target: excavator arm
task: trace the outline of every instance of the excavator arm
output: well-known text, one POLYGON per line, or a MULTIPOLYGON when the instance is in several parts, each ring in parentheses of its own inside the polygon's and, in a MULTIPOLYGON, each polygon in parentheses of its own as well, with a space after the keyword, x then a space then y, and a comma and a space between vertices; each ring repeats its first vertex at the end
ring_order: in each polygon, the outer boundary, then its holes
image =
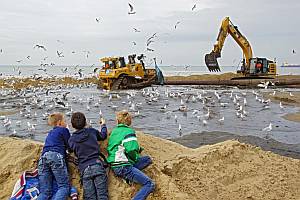
POLYGON ((217 40, 211 53, 205 55, 205 62, 210 72, 211 71, 221 71, 218 63, 217 58, 221 58, 221 52, 224 45, 225 40, 229 34, 230 34, 237 43, 241 48, 243 52, 243 58, 245 59, 244 72, 249 71, 250 63, 250 59, 253 55, 251 46, 249 42, 246 38, 247 37, 243 36, 236 26, 235 27, 231 21, 230 21, 229 17, 226 17, 222 22, 220 30, 218 35, 217 40))

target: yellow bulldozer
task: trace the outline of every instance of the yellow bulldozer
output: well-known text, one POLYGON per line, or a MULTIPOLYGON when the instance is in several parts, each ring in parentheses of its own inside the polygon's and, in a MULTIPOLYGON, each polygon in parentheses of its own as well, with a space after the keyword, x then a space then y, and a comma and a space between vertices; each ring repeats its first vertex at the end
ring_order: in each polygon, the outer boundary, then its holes
POLYGON ((276 74, 276 62, 267 59, 262 57, 253 57, 252 47, 249 42, 243 34, 239 31, 238 27, 234 25, 227 16, 222 22, 216 42, 211 53, 205 55, 205 61, 207 68, 208 66, 209 71, 214 72, 221 71, 218 63, 217 58, 221 58, 221 52, 224 45, 225 40, 229 34, 232 37, 238 45, 239 45, 243 52, 243 62, 240 70, 236 71, 243 76, 233 79, 257 78, 273 78, 276 74))
POLYGON ((164 84, 164 79, 163 75, 161 71, 156 64, 155 58, 155 69, 146 69, 143 61, 144 55, 137 56, 139 63, 135 61, 136 55, 134 54, 128 56, 128 60, 127 64, 124 57, 104 57, 99 60, 104 64, 98 76, 99 82, 99 87, 108 90, 133 89, 141 88, 149 86, 153 84, 164 84))

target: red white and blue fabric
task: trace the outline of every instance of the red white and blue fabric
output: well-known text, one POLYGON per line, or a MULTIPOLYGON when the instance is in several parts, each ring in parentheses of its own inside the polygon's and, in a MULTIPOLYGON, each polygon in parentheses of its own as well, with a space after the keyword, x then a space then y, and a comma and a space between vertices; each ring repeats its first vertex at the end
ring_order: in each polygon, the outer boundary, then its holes
MULTIPOLYGON (((17 181, 14 187, 10 200, 36 200, 39 194, 39 186, 38 175, 38 171, 37 169, 33 171, 25 171, 20 177, 17 181)), ((78 200, 78 193, 76 188, 71 186, 70 191, 70 196, 72 200, 78 200)), ((54 194, 57 190, 57 185, 54 180, 53 187, 53 192, 54 194)))
POLYGON ((31 197, 32 200, 36 199, 39 193, 38 186, 38 171, 37 169, 33 171, 26 171, 21 175, 19 179, 16 183, 15 185, 10 199, 13 200, 22 200, 25 199, 21 197, 27 196, 31 197), (28 185, 32 186, 30 188, 26 188, 26 186, 30 186, 28 185))

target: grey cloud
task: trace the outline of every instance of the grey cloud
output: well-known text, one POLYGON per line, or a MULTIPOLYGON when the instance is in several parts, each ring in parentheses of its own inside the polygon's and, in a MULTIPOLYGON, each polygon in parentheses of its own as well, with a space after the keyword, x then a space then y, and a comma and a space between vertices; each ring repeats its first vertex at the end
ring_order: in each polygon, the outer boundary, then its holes
MULTIPOLYGON (((108 1, 98 0, 85 1, 81 0, 53 0, 49 1, 29 0, 24 1, 18 0, 0 1, 0 48, 5 49, 5 54, 0 55, 0 64, 9 64, 30 54, 33 58, 26 64, 39 64, 42 57, 46 55, 58 64, 88 64, 97 63, 100 57, 104 56, 143 52, 145 48, 145 39, 157 31, 159 36, 152 45, 156 52, 149 54, 149 57, 157 56, 163 59, 165 64, 181 64, 204 65, 203 56, 210 51, 217 35, 221 21, 226 16, 230 16, 233 21, 250 41, 257 56, 277 57, 280 63, 286 60, 292 63, 300 63, 300 58, 291 54, 291 49, 300 49, 300 44, 298 38, 300 34, 299 21, 299 14, 300 4, 298 0, 283 1, 279 0, 254 0, 250 2, 245 0, 221 0, 211 1, 205 0, 197 2, 197 9, 192 13, 191 9, 195 1, 191 0, 175 0, 131 1, 138 13, 134 16, 127 16, 128 2, 123 0, 108 1), (44 44, 49 49, 46 53, 33 50, 33 45, 37 43, 44 44), (56 50, 64 51, 65 59, 58 59, 55 54, 56 50), (92 52, 88 60, 84 57, 83 50, 88 50, 92 52), (140 29, 142 33, 134 33, 133 27, 140 29), (175 31, 174 26, 177 21, 182 21, 175 31), (95 21, 95 17, 100 17, 101 21, 98 25, 95 21), (64 41, 63 45, 56 42, 57 39, 64 41), (80 53, 74 55, 70 54, 72 50, 80 53), (137 46, 132 46, 132 41, 137 42, 137 46)), ((226 42, 221 63, 225 65, 232 65, 232 60, 241 58, 241 51, 229 36, 226 42)))

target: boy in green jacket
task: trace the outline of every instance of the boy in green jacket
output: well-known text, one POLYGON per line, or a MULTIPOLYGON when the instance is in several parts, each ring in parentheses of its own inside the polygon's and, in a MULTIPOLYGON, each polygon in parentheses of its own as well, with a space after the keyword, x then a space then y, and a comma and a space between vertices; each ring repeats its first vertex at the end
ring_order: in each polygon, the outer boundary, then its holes
POLYGON ((146 199, 149 194, 154 190, 155 186, 154 182, 140 170, 144 169, 152 163, 151 157, 147 156, 139 156, 142 149, 139 145, 137 139, 135 132, 130 126, 132 121, 132 117, 128 111, 122 111, 117 113, 117 117, 116 117, 118 125, 113 129, 111 134, 109 138, 107 150, 108 152, 108 156, 107 160, 111 165, 112 170, 114 171, 115 175, 124 179, 128 182, 133 182, 138 183, 142 185, 142 187, 137 193, 132 200, 142 200, 146 199))

